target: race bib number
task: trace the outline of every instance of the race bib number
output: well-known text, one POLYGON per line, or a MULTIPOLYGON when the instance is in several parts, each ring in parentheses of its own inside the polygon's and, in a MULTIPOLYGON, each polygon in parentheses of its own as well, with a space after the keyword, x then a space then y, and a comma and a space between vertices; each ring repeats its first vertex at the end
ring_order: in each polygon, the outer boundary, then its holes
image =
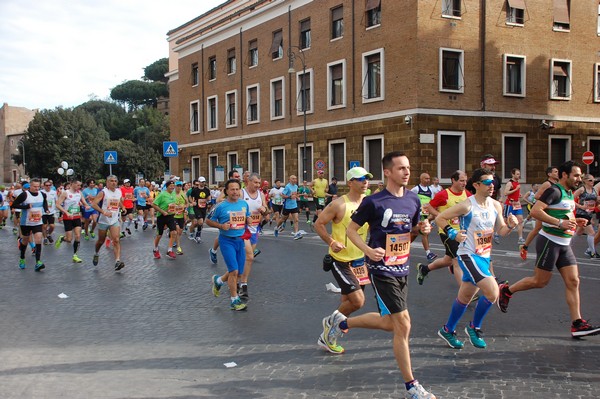
POLYGON ((325 198, 321 197, 317 198, 317 201, 318 205, 323 206, 325 205, 325 198))
POLYGON ((260 224, 262 215, 260 213, 256 212, 257 213, 251 213, 250 217, 251 221, 251 226, 257 226, 260 224))
POLYGON ((31 208, 33 209, 29 209, 28 216, 29 223, 30 222, 37 223, 41 221, 42 217, 42 209, 40 208, 31 208))
POLYGON ((53 206, 54 202, 53 200, 49 199, 48 198, 47 203, 48 207, 51 208, 53 206))
POLYGON ((586 211, 591 212, 593 211, 596 205, 596 201, 594 200, 588 200, 584 201, 584 206, 586 210, 586 211))
POLYGON ((245 227, 246 217, 244 212, 230 212, 230 219, 229 221, 230 225, 230 229, 244 229, 245 227))
POLYGON ((205 208, 207 206, 207 202, 206 199, 199 199, 198 202, 198 207, 201 208, 205 208))
POLYGON ((277 198, 273 198, 273 203, 276 205, 282 205, 282 198, 280 197, 275 197, 277 198))
POLYGON ((81 209, 79 205, 71 205, 68 209, 68 213, 72 215, 73 216, 79 216, 81 213, 81 209))
POLYGON ((365 285, 370 283, 370 280, 368 276, 368 271, 363 258, 361 259, 350 262, 351 270, 358 280, 360 285, 365 285))
POLYGON ((131 193, 126 193, 125 195, 125 199, 128 200, 132 200, 133 198, 133 194, 131 193))
POLYGON ((168 205, 167 213, 168 212, 170 214, 174 214, 176 211, 177 205, 174 203, 172 203, 168 205))
POLYGON ((489 257, 491 252, 493 235, 493 230, 487 230, 483 231, 475 231, 473 236, 475 245, 475 253, 480 256, 489 257))
POLYGON ((180 215, 184 214, 185 208, 185 206, 183 205, 176 205, 175 208, 175 213, 176 215, 180 215))
POLYGON ((385 255, 383 260, 385 265, 393 266, 402 265, 408 261, 410 250, 410 233, 406 233, 402 234, 386 234, 386 242, 385 255))
POLYGON ((107 210, 112 211, 118 211, 119 207, 119 203, 120 203, 119 199, 109 199, 108 202, 107 206, 107 210))

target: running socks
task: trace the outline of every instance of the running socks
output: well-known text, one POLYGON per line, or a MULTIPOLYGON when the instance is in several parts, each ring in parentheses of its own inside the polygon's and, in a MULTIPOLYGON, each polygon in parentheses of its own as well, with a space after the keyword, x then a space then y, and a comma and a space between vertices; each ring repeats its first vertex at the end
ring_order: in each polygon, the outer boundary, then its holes
POLYGON ((73 246, 74 250, 74 254, 76 254, 78 250, 80 243, 80 241, 74 241, 73 246))
POLYGON ((456 331, 456 327, 458 322, 464 314, 469 304, 463 304, 456 298, 452 306, 451 312, 449 316, 448 320, 445 326, 448 332, 452 332, 456 331))
POLYGON ((485 296, 481 296, 478 301, 477 305, 474 312, 474 315, 472 323, 475 329, 480 329, 484 318, 492 306, 494 304, 488 300, 485 296))
POLYGON ((36 262, 39 262, 41 257, 42 244, 41 243, 39 244, 35 244, 35 254, 36 262))

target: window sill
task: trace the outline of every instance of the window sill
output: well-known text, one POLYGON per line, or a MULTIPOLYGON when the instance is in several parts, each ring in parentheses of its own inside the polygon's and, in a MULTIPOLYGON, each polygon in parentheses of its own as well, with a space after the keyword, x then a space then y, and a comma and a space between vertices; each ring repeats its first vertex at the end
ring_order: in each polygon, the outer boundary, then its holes
POLYGON ((378 24, 366 27, 366 31, 370 30, 375 29, 381 26, 381 23, 378 24))
MULTIPOLYGON (((335 38, 330 39, 330 42, 333 42, 343 39, 343 35, 335 38)), ((599 35, 600 37, 600 34, 599 35)))
POLYGON ((272 61, 277 61, 283 59, 283 56, 276 58, 272 58, 272 61))
POLYGON ((462 18, 461 16, 457 16, 442 14, 441 17, 447 19, 461 20, 462 18))
POLYGON ((260 120, 251 120, 253 121, 248 120, 247 123, 247 125, 251 125, 260 123, 260 120))
POLYGON ((194 84, 190 87, 194 87, 192 88, 197 87, 198 87, 198 83, 194 84))
POLYGON ((201 133, 199 130, 197 131, 190 131, 190 135, 196 135, 201 133))
POLYGON ((383 101, 384 99, 384 97, 382 96, 378 97, 370 98, 364 98, 363 96, 362 102, 363 104, 376 102, 383 101))
POLYGON ((207 131, 208 132, 218 131, 218 128, 208 128, 207 131))
POLYGON ((328 106, 327 109, 328 111, 333 110, 341 109, 346 108, 346 104, 345 103, 343 104, 328 106))
POLYGON ((462 90, 443 89, 442 89, 438 90, 442 93, 447 93, 460 94, 464 94, 464 89, 462 90))
POLYGON ((507 93, 503 93, 503 96, 507 97, 520 98, 525 98, 526 96, 525 94, 507 93))
POLYGON ((235 70, 234 72, 229 73, 226 75, 231 76, 236 74, 235 70))
POLYGON ((524 24, 522 23, 510 22, 506 22, 507 27, 508 26, 519 27, 524 27, 524 24))
POLYGON ((271 116, 270 120, 272 121, 284 119, 284 118, 283 114, 282 116, 271 116))
POLYGON ((212 78, 214 79, 209 79, 208 82, 212 82, 216 81, 216 78, 212 78))
POLYGON ((251 65, 247 68, 252 69, 253 69, 257 67, 259 65, 257 64, 255 65, 251 65))
POLYGON ((571 97, 552 97, 551 95, 550 100, 563 101, 570 101, 571 99, 571 97))
POLYGON ((570 28, 563 28, 553 27, 553 31, 556 32, 568 33, 570 32, 570 28))
POLYGON ((224 126, 227 128, 225 129, 236 128, 238 126, 237 123, 235 124, 228 125, 224 126))
MULTIPOLYGON (((306 113, 306 115, 310 115, 314 113, 314 111, 312 110, 307 110, 306 113)), ((303 116, 304 114, 304 112, 302 111, 297 111, 297 116, 303 116)))

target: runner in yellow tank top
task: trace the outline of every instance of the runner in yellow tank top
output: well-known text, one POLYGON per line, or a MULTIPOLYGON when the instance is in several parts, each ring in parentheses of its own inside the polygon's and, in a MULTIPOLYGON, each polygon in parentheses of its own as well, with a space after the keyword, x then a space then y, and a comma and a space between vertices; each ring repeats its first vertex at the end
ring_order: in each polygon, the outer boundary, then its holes
MULTIPOLYGON (((349 193, 331 202, 322 212, 314 225, 314 229, 324 242, 329 245, 329 254, 332 258, 331 271, 341 289, 342 296, 338 311, 347 316, 364 306, 364 286, 370 282, 364 260, 364 253, 359 249, 347 238, 346 231, 351 221, 351 217, 361 203, 367 189, 369 180, 373 176, 362 167, 354 167, 347 172, 347 178, 349 193), (332 235, 327 234, 326 225, 332 221, 332 235)), ((326 343, 322 336, 318 338, 318 345, 335 354, 343 353, 344 349, 335 342, 326 343)), ((369 225, 365 224, 359 231, 361 238, 365 241, 369 225)), ((324 267, 328 263, 324 261, 324 267)))
POLYGON ((313 217, 313 224, 314 224, 322 210, 325 208, 326 196, 326 190, 328 186, 328 180, 324 178, 324 170, 318 170, 317 172, 318 176, 311 184, 313 199, 316 208, 315 213, 313 217))

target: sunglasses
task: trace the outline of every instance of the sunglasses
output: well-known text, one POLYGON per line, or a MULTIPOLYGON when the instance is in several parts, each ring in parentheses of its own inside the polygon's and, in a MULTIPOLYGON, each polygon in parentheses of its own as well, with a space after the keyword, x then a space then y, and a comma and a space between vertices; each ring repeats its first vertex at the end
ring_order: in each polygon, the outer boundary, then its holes
POLYGON ((363 182, 369 179, 365 176, 361 176, 363 177, 354 178, 350 180, 356 181, 363 182))
POLYGON ((488 186, 491 186, 489 185, 493 184, 493 179, 488 179, 484 180, 480 180, 478 183, 488 186))

